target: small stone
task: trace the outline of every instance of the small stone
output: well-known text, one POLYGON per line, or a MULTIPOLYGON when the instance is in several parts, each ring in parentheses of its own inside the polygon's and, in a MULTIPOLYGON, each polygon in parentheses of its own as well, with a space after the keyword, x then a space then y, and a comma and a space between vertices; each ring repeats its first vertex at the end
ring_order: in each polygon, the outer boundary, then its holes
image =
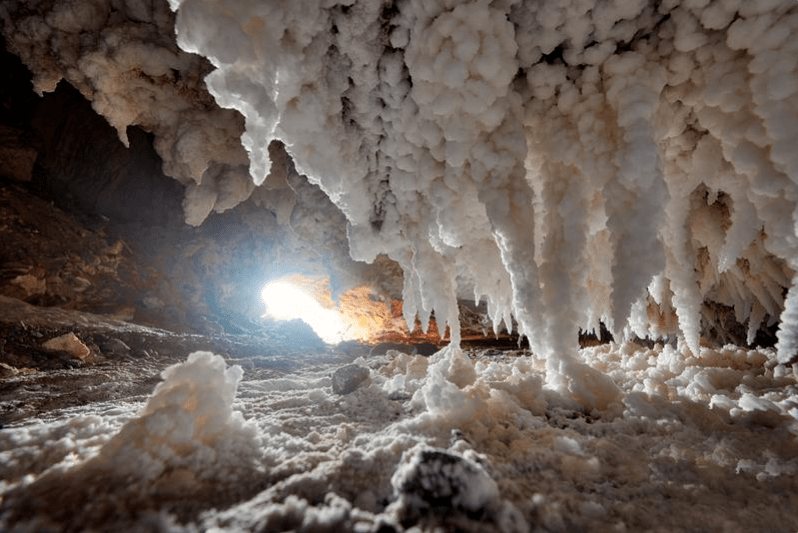
POLYGON ((114 338, 110 338, 102 341, 99 345, 100 350, 104 353, 113 354, 122 354, 120 355, 128 354, 131 350, 129 346, 122 341, 118 339, 114 338))
POLYGON ((82 360, 89 356, 92 351, 72 332, 53 338, 43 343, 42 347, 46 350, 57 352, 64 352, 68 354, 73 358, 82 360))
POLYGON ((403 522, 410 523, 422 516, 441 511, 448 513, 462 513, 470 518, 480 520, 489 519, 493 508, 499 499, 498 486, 481 465, 461 455, 441 449, 426 448, 414 452, 407 464, 401 465, 392 478, 392 483, 397 494, 401 500, 399 514, 403 522))
POLYGON ((345 395, 350 393, 357 389, 370 375, 369 369, 356 364, 351 364, 340 368, 335 371, 332 376, 332 387, 333 393, 340 395, 345 395))
POLYGON ((74 276, 71 280, 73 287, 73 292, 84 292, 92 285, 91 281, 79 276, 74 276))

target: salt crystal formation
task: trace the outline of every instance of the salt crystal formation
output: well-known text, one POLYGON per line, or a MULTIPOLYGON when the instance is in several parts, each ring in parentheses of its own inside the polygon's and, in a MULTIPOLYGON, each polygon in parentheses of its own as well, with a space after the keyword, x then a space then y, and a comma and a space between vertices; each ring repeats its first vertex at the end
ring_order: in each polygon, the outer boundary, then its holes
MULTIPOLYGON (((458 336, 456 296, 486 297, 495 326, 514 315, 536 350, 551 354, 554 374, 576 349, 576 329, 596 330, 601 320, 613 330, 657 338, 678 332, 692 351, 697 353, 702 301, 709 300, 734 307, 738 322, 749 323, 750 341, 764 318, 779 318, 797 257, 794 221, 798 161, 790 147, 798 137, 795 32, 798 16, 795 2, 635 3, 549 2, 400 2, 389 8, 370 1, 324 7, 312 4, 266 5, 241 1, 232 10, 213 2, 175 2, 179 45, 207 56, 217 68, 206 80, 217 101, 244 113, 251 174, 257 184, 268 174, 267 141, 282 139, 302 172, 321 186, 347 216, 352 256, 367 261, 384 252, 404 266, 404 309, 410 323, 418 310, 424 322, 430 310, 458 336)), ((786 361, 795 349, 789 312, 782 330, 779 358, 786 361)))
POLYGON ((189 355, 186 361, 168 367, 161 374, 163 381, 157 385, 141 411, 118 428, 99 417, 71 417, 66 424, 90 438, 88 448, 69 437, 58 439, 46 438, 36 446, 43 449, 56 442, 62 452, 33 454, 32 462, 12 460, 13 449, 27 453, 27 446, 8 446, 10 435, 0 435, 0 446, 9 459, 3 466, 3 478, 12 481, 32 471, 42 473, 37 467, 38 463, 66 456, 66 462, 30 480, 15 491, 8 491, 10 483, 3 482, 3 511, 0 517, 0 529, 20 531, 62 531, 67 523, 78 521, 99 522, 120 514, 120 509, 145 509, 150 498, 198 498, 211 487, 217 491, 233 491, 242 476, 257 474, 256 459, 262 443, 255 429, 232 404, 243 372, 240 366, 228 367, 222 357, 209 352, 198 351, 189 355), (75 452, 88 460, 77 461, 69 452, 75 452), (9 528, 8 521, 17 525, 9 528))
POLYGON ((580 389, 591 380, 576 362, 577 330, 597 331, 602 321, 616 336, 675 337, 697 355, 701 330, 716 318, 704 313, 707 304, 729 307, 752 343, 760 327, 781 320, 777 360, 791 363, 798 348, 798 239, 796 235, 798 108, 798 5, 793 0, 649 2, 475 0, 294 2, 170 0, 180 48, 207 57, 215 68, 204 81, 221 108, 186 107, 179 89, 194 90, 177 72, 198 74, 203 69, 186 65, 197 59, 176 49, 143 21, 168 27, 169 12, 134 2, 39 2, 5 4, 0 10, 9 44, 34 71, 37 90, 50 90, 61 76, 75 82, 124 139, 125 125, 140 124, 153 132, 167 172, 187 184, 186 217, 191 224, 248 196, 251 184, 241 177, 247 166, 254 185, 263 183, 270 170, 269 141, 282 140, 299 170, 322 189, 346 217, 351 255, 366 262, 383 252, 404 269, 404 313, 409 324, 434 316, 459 341, 457 297, 486 298, 495 329, 515 319, 536 352, 547 355, 549 381, 580 389), (230 108, 244 115, 243 150, 230 139, 239 133, 230 108), (126 12, 125 22, 108 6, 120 3, 126 12))
POLYGON ((114 438, 100 451, 98 462, 112 464, 117 471, 134 473, 147 481, 158 478, 166 471, 182 468, 199 478, 212 474, 208 466, 226 462, 224 476, 234 478, 236 470, 249 466, 244 451, 250 451, 258 445, 254 430, 232 406, 243 372, 240 366, 229 367, 221 356, 199 350, 190 354, 185 362, 170 366, 161 373, 163 381, 156 386, 139 417, 125 424, 114 438))

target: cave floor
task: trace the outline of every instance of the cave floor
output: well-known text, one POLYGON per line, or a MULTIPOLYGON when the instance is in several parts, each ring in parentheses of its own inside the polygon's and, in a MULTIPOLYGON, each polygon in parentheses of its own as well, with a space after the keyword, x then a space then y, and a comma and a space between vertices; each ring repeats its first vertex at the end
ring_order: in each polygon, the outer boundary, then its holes
POLYGON ((623 393, 621 402, 605 410, 591 410, 543 384, 544 363, 526 350, 481 348, 426 356, 388 349, 382 353, 355 343, 322 349, 294 344, 292 338, 174 333, 81 311, 34 306, 10 297, 0 297, 0 410, 0 527, 10 531, 381 531, 663 531, 795 531, 798 526, 798 382, 768 362, 768 353, 729 346, 691 358, 663 346, 603 345, 581 350, 585 362, 611 376, 623 393), (331 374, 352 361, 369 369, 369 378, 351 394, 337 395, 331 389, 331 374), (73 332, 89 350, 46 351, 44 341, 73 332), (175 402, 169 396, 185 389, 196 397, 175 402), (238 379, 233 364, 244 370, 236 389, 224 388, 238 379), (199 350, 220 354, 221 358, 191 356, 199 350), (210 437, 201 433, 208 425, 222 428, 210 437), (186 427, 190 437, 178 436, 178 429, 186 427))
POLYGON ((39 307, 0 294, 0 425, 5 426, 31 419, 48 420, 65 409, 101 401, 120 401, 139 402, 145 399, 160 380, 160 372, 168 366, 183 361, 188 353, 199 350, 207 350, 223 355, 230 364, 240 364, 247 370, 248 379, 264 379, 279 376, 297 369, 296 357, 302 353, 304 364, 314 361, 329 363, 343 363, 370 352, 370 346, 350 343, 340 349, 320 348, 319 343, 304 344, 286 330, 275 328, 269 336, 234 335, 222 333, 206 335, 174 332, 118 320, 107 316, 56 307, 39 307), (73 332, 91 353, 85 356, 65 350, 47 350, 42 345, 47 341, 73 332))

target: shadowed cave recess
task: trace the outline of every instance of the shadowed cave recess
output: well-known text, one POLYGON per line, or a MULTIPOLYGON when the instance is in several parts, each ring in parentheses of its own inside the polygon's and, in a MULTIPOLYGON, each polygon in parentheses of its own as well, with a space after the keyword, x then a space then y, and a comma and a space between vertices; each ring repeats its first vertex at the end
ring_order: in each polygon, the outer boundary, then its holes
POLYGON ((9 0, 0 4, 4 68, 0 78, 0 529, 6 531, 565 531, 798 531, 798 136, 798 4, 791 0, 742 1, 364 0, 274 2, 190 0, 9 0))

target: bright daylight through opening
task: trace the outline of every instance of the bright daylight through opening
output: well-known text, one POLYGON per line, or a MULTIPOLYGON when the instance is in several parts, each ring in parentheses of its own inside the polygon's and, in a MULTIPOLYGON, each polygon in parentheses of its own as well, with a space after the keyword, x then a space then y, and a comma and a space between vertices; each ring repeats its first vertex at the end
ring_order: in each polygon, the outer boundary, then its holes
POLYGON ((275 280, 265 285, 261 292, 261 297, 266 305, 266 315, 278 320, 287 320, 300 319, 307 323, 323 341, 329 344, 335 344, 356 338, 354 333, 341 314, 334 308, 325 308, 317 299, 294 283, 284 280, 275 280))

